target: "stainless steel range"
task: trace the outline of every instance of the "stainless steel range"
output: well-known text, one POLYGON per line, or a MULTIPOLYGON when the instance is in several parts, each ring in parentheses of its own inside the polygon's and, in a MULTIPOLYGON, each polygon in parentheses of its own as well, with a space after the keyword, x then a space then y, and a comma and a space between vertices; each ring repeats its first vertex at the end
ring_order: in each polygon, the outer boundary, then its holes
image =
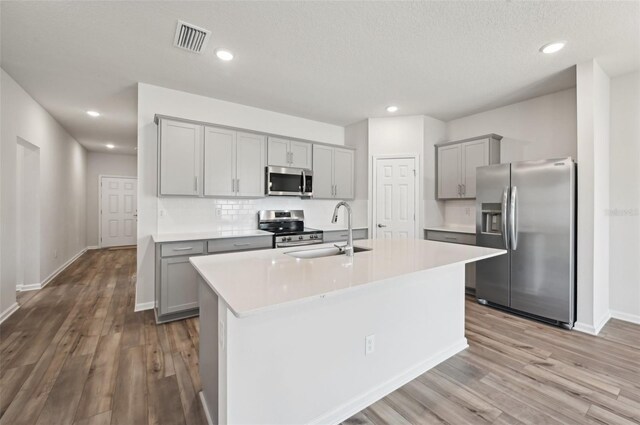
POLYGON ((274 233, 273 240, 273 247, 276 248, 288 247, 323 243, 323 234, 322 230, 312 229, 304 227, 304 214, 303 210, 262 210, 258 212, 258 229, 268 231, 274 233))

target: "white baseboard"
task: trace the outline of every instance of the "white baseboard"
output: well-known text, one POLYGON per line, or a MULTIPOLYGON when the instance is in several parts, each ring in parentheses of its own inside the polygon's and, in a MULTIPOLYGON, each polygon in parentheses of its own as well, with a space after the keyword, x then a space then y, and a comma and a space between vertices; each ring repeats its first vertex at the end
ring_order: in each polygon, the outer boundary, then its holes
POLYGON ((136 312, 153 309, 155 308, 155 303, 153 300, 152 302, 138 303, 135 306, 134 311, 136 312))
POLYGON ((87 246, 86 250, 87 249, 88 250, 92 250, 101 249, 99 248, 101 247, 97 246, 93 245, 95 246, 87 246))
POLYGON ((33 288, 36 289, 42 289, 59 275, 63 271, 78 258, 87 251, 87 248, 84 248, 81 250, 71 258, 52 273, 41 283, 39 288, 33 288))
POLYGON ((10 306, 10 307, 0 314, 0 324, 10 317, 13 313, 19 309, 19 306, 17 302, 14 302, 14 304, 10 306))
POLYGON ((414 379, 456 354, 468 347, 466 337, 449 347, 439 352, 415 366, 396 376, 384 383, 372 389, 366 393, 353 399, 331 411, 309 422, 312 424, 317 424, 340 423, 414 379))
POLYGON ((615 310, 611 310, 611 316, 612 318, 632 323, 636 324, 640 324, 640 315, 636 315, 623 312, 615 310))
POLYGON ((199 397, 202 405, 208 425, 214 425, 210 412, 202 391, 199 392, 199 397))
POLYGON ((573 329, 578 331, 592 335, 597 336, 602 329, 610 319, 612 316, 608 310, 594 325, 592 325, 580 322, 575 322, 573 329))
POLYGON ((574 330, 592 335, 597 335, 595 331, 595 327, 581 322, 575 322, 573 329, 574 330))
POLYGON ((20 292, 27 291, 29 291, 41 289, 42 285, 39 283, 35 283, 33 284, 28 284, 18 285, 16 286, 16 290, 20 292))

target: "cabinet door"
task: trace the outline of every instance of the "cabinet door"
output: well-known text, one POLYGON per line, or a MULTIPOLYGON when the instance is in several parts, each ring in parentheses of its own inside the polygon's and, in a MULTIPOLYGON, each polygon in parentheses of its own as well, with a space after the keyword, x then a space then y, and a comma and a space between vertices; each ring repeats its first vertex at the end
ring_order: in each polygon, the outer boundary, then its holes
POLYGON ((279 166, 286 167, 290 166, 289 159, 289 146, 290 142, 289 140, 272 137, 268 137, 268 149, 267 153, 268 159, 268 165, 273 166, 279 166))
POLYGON ((344 149, 334 148, 334 162, 333 166, 334 170, 334 183, 335 197, 341 199, 352 199, 355 197, 354 190, 354 151, 344 149))
POLYGON ((460 197, 459 190, 459 186, 461 183, 461 146, 458 145, 438 147, 438 198, 443 199, 460 197))
POLYGON ((160 124, 159 147, 160 162, 159 167, 159 195, 186 195, 197 196, 202 194, 201 172, 202 168, 202 126, 193 124, 162 119, 160 124))
POLYGON ((313 194, 314 198, 334 198, 333 181, 333 158, 334 148, 320 145, 313 145, 313 194))
POLYGON ((161 280, 159 313, 161 315, 180 312, 198 308, 198 275, 195 269, 189 261, 189 257, 174 257, 161 259, 161 280))
POLYGON ((204 146, 204 196, 235 196, 235 187, 236 165, 235 150, 236 132, 234 131, 212 127, 205 127, 204 146))
POLYGON ((312 168, 312 144, 303 142, 291 141, 289 150, 290 154, 290 167, 310 169, 312 168))
POLYGON ((476 168, 482 166, 489 165, 489 139, 484 139, 465 143, 461 145, 462 153, 462 197, 467 198, 476 198, 476 168))
POLYGON ((236 184, 237 196, 254 197, 259 197, 264 196, 265 190, 265 186, 264 182, 265 176, 265 137, 257 134, 243 133, 238 132, 236 142, 236 184))

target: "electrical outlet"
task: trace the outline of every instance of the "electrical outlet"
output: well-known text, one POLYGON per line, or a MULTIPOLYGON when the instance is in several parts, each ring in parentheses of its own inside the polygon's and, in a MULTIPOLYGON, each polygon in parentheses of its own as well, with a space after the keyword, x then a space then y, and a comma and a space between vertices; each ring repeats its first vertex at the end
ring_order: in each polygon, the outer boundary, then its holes
POLYGON ((465 209, 465 213, 468 217, 470 214, 470 208, 468 207, 466 208, 465 209))
POLYGON ((215 211, 216 216, 220 217, 222 214, 222 209, 220 208, 216 208, 215 211))
POLYGON ((159 210, 159 215, 160 217, 164 217, 165 213, 166 212, 162 209, 159 210))
POLYGON ((366 336, 365 339, 365 355, 367 355, 372 354, 375 350, 375 334, 371 334, 373 335, 366 336))

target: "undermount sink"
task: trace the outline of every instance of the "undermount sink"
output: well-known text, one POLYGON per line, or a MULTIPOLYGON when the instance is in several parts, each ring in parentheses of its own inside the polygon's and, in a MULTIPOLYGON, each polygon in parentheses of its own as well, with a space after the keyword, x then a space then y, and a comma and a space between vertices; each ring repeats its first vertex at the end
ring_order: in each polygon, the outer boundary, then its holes
MULTIPOLYGON (((301 258, 308 259, 340 255, 344 255, 344 251, 342 251, 336 247, 326 247, 324 248, 319 248, 306 250, 302 250, 286 252, 286 254, 292 256, 296 258, 301 258)), ((366 248, 354 246, 354 254, 361 252, 370 251, 372 248, 366 248)))

